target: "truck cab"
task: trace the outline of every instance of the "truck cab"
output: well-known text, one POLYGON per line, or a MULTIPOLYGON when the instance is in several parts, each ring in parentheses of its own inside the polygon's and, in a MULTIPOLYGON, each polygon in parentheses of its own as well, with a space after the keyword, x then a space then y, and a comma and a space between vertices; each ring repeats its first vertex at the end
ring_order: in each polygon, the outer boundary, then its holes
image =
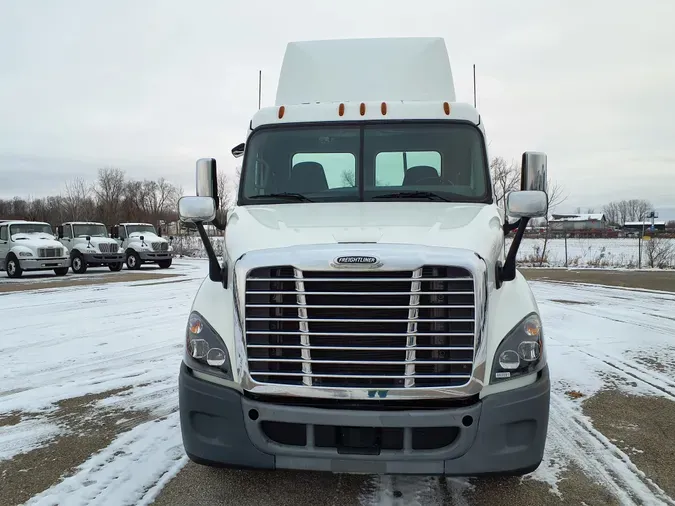
POLYGON ((498 207, 493 194, 484 121, 473 106, 456 100, 449 58, 442 38, 407 38, 292 42, 286 48, 275 105, 261 109, 252 116, 245 141, 231 151, 243 160, 237 200, 224 223, 219 221, 215 158, 197 160, 196 195, 179 200, 179 219, 196 225, 209 257, 209 274, 196 293, 185 327, 185 352, 179 375, 179 407, 183 442, 188 458, 200 464, 246 468, 321 470, 335 472, 438 475, 527 474, 541 464, 548 427, 550 384, 542 320, 532 291, 516 267, 516 255, 529 219, 547 215, 547 155, 534 151, 522 153, 521 189, 507 195, 505 209, 498 207), (217 258, 204 228, 208 222, 225 231, 222 261, 217 258), (505 254, 505 237, 514 234, 509 251, 505 254))
POLYGON ((57 276, 66 276, 70 264, 68 253, 68 248, 63 246, 56 240, 51 225, 47 223, 21 220, 0 220, 0 271, 6 271, 8 278, 20 278, 25 271, 36 271, 53 270, 57 276))
POLYGON ((168 268, 172 265, 173 249, 167 240, 159 235, 154 225, 147 223, 120 223, 111 227, 111 236, 117 243, 123 252, 126 264, 128 269, 135 270, 140 269, 142 264, 147 263, 155 263, 162 269, 168 268))
POLYGON ((93 222, 67 222, 57 226, 57 234, 59 242, 70 250, 71 269, 74 273, 81 274, 85 273, 89 267, 108 266, 111 271, 118 272, 123 268, 124 254, 116 241, 108 236, 108 231, 103 223, 93 222))

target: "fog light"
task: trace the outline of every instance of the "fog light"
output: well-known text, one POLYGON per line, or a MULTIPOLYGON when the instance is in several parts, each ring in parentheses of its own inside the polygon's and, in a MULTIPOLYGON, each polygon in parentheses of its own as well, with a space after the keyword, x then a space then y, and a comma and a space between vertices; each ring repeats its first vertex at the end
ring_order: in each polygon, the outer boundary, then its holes
POLYGON ((499 357, 499 363, 503 370, 514 370, 518 368, 520 364, 520 358, 518 353, 512 350, 505 350, 499 357))
POLYGON ((223 350, 219 348, 213 348, 209 349, 206 357, 207 363, 210 366, 218 367, 222 366, 225 362, 226 356, 223 350))
POLYGON ((536 360, 540 357, 540 345, 538 341, 524 341, 519 344, 518 349, 518 353, 523 360, 530 362, 536 360))
POLYGON ((210 347, 207 341, 203 339, 190 339, 189 341, 190 355, 196 359, 200 359, 206 357, 210 347))

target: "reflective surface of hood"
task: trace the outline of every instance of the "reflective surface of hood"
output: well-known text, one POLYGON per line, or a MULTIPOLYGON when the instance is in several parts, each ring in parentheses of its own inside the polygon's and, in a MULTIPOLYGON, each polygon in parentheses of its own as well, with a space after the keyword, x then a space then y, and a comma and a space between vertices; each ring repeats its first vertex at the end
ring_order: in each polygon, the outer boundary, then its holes
POLYGON ((227 248, 231 258, 238 258, 248 251, 291 246, 302 244, 344 244, 347 251, 349 243, 370 243, 415 244, 465 248, 474 251, 486 259, 496 260, 503 252, 502 220, 500 212, 496 205, 439 202, 351 202, 347 203, 303 203, 243 206, 235 208, 229 216, 226 235, 227 248))

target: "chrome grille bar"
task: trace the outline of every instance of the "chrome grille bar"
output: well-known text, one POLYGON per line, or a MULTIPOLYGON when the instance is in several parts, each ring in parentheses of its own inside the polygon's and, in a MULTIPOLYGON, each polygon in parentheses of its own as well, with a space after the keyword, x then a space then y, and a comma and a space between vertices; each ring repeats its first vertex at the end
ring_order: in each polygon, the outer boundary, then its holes
MULTIPOLYGON (((414 387, 415 383, 415 349, 417 342, 416 338, 417 326, 417 320, 419 313, 420 295, 410 295, 408 316, 406 346, 406 363, 405 372, 406 376, 404 387, 409 388, 414 387)), ((421 290, 421 285, 420 281, 411 281, 411 292, 417 293, 421 290)), ((422 269, 418 269, 413 272, 413 279, 420 279, 423 273, 422 269)))
POLYGON ((312 375, 310 343, 309 328, 307 310, 305 306, 306 302, 304 291, 304 284, 302 271, 298 269, 294 269, 294 280, 297 293, 298 315, 300 319, 299 326, 301 334, 300 339, 303 347, 301 351, 302 361, 303 381, 303 385, 308 386, 312 386, 312 375))

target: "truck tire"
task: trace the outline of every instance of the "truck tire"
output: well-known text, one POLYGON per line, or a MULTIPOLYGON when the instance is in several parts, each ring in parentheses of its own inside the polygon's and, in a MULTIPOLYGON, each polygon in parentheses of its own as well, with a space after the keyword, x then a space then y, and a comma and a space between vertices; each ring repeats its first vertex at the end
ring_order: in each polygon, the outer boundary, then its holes
POLYGON ((113 263, 108 265, 110 271, 117 272, 121 271, 123 267, 123 262, 119 262, 117 263, 113 263))
POLYGON ((169 260, 158 260, 157 263, 161 269, 165 269, 170 267, 172 263, 172 259, 167 259, 169 260))
POLYGON ((22 276, 23 271, 17 258, 13 254, 9 254, 7 258, 5 267, 7 274, 8 278, 18 278, 22 276))
POLYGON ((75 252, 71 257, 71 268, 74 273, 79 274, 84 274, 86 271, 88 266, 85 258, 79 252, 75 252))
POLYGON ((131 270, 136 270, 140 269, 142 262, 138 253, 130 249, 127 253, 126 262, 127 268, 131 270))
POLYGON ((55 268, 54 271, 56 276, 63 276, 67 275, 68 271, 68 269, 67 267, 63 267, 61 268, 55 268))

